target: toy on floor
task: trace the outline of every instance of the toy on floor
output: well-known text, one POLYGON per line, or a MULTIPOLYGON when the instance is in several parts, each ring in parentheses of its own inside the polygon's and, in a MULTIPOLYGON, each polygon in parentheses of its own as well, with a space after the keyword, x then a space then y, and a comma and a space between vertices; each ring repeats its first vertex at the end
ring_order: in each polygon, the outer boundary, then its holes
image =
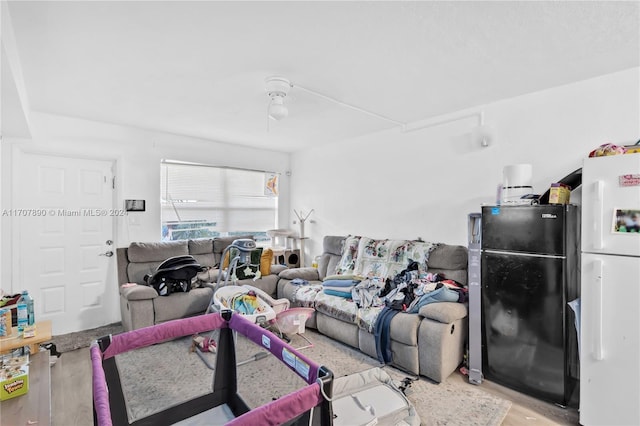
POLYGON ((196 347, 203 352, 217 353, 217 345, 214 339, 209 337, 200 336, 196 334, 192 338, 192 344, 190 350, 192 352, 196 351, 196 347))

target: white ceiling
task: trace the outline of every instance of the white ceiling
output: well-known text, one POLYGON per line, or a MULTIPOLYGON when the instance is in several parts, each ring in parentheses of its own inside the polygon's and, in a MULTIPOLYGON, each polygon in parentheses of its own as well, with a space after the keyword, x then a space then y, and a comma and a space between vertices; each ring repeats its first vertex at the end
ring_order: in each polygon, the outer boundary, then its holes
POLYGON ((293 83, 401 122, 412 122, 640 65, 640 1, 466 2, 368 2, 286 2, 148 1, 130 2, 69 1, 9 1, 9 6, 30 109, 65 115, 289 152, 394 126, 388 122, 317 97, 294 87, 288 97, 289 117, 267 127, 265 77, 281 74, 293 83))

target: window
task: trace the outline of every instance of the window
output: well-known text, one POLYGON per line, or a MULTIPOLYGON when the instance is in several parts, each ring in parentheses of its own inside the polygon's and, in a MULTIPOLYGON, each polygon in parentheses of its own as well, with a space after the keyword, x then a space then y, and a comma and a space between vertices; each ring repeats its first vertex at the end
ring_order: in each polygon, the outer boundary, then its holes
POLYGON ((161 202, 162 240, 166 241, 171 240, 252 234, 259 243, 271 241, 265 231, 277 226, 277 196, 267 189, 267 178, 275 176, 265 172, 163 161, 161 165, 161 202))

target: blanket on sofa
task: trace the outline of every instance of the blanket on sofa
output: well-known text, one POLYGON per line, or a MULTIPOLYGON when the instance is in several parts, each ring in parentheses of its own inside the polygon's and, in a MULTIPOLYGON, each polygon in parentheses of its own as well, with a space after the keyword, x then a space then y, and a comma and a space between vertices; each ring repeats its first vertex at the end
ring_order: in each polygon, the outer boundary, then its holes
MULTIPOLYGON (((378 303, 364 307, 355 302, 353 297, 349 298, 338 296, 325 292, 324 287, 318 284, 301 286, 294 294, 294 301, 299 302, 301 306, 313 308, 317 311, 346 322, 357 324, 361 328, 373 334, 376 321, 380 313, 385 306, 384 298, 380 298, 378 303)), ((414 303, 401 310, 410 313, 417 313, 421 307, 429 303, 444 302, 467 302, 466 289, 442 282, 437 282, 432 290, 428 291, 418 290, 414 296, 414 303)))
POLYGON ((466 288, 441 275, 428 273, 428 263, 429 255, 439 244, 429 242, 405 240, 378 240, 361 236, 349 236, 344 241, 340 260, 337 264, 333 275, 326 276, 321 284, 301 285, 294 294, 294 301, 302 306, 314 308, 318 311, 343 321, 355 324, 373 334, 378 316, 385 306, 416 314, 424 304, 439 302, 466 302, 466 288), (394 299, 400 302, 393 304, 394 299))
POLYGON ((407 267, 410 261, 417 261, 422 272, 427 272, 429 255, 439 244, 430 242, 407 240, 392 240, 386 239, 378 240, 362 236, 348 236, 344 242, 341 259, 336 268, 335 273, 339 275, 351 274, 366 277, 378 277, 384 279, 394 276, 407 267))

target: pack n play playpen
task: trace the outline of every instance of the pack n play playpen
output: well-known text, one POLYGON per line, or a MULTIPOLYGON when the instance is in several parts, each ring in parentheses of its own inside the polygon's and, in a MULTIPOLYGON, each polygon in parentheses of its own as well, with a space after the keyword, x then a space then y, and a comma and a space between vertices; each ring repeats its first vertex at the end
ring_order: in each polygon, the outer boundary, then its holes
POLYGON ((227 311, 178 320, 99 339, 90 347, 93 371, 93 389, 94 423, 101 426, 119 425, 224 424, 236 425, 309 424, 331 425, 332 409, 329 401, 333 379, 331 372, 308 358, 284 342, 280 338, 239 315, 227 311), (127 409, 115 356, 125 352, 178 338, 208 331, 214 329, 220 329, 220 337, 212 393, 172 406, 144 418, 130 422, 127 413, 127 409), (257 408, 250 409, 237 391, 236 360, 235 344, 233 335, 234 331, 245 336, 255 344, 268 351, 305 381, 307 385, 299 390, 257 408))
MULTIPOLYGON (((386 373, 378 368, 334 379, 331 371, 308 358, 274 334, 240 315, 225 311, 165 323, 116 335, 103 337, 93 343, 90 350, 93 372, 93 392, 94 424, 100 426, 123 425, 304 425, 349 425, 390 424, 419 425, 420 419, 411 404, 386 373), (207 393, 166 407, 140 418, 130 419, 125 395, 116 356, 158 344, 158 356, 163 356, 162 342, 180 342, 180 338, 216 329, 221 331, 212 387, 207 393), (238 391, 237 367, 245 363, 236 361, 235 333, 246 336, 247 340, 270 353, 286 371, 302 379, 303 387, 257 407, 250 408, 238 391)), ((149 402, 156 396, 150 391, 142 391, 142 400, 149 402)), ((260 374, 273 374, 267 369, 260 374)), ((281 376, 272 380, 284 380, 281 376)))

